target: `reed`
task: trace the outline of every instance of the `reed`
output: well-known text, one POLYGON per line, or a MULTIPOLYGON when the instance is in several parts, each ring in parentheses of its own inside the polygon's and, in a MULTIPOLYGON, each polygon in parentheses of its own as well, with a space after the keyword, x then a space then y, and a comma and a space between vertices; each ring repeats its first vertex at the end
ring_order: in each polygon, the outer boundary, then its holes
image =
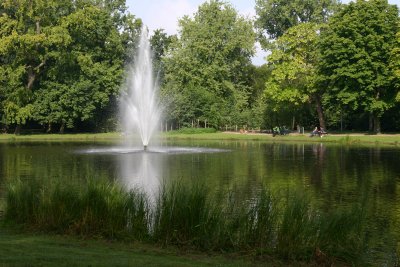
POLYGON ((167 187, 165 184, 158 198, 154 213, 154 239, 159 242, 165 245, 172 244, 182 246, 194 246, 198 248, 209 249, 213 244, 213 237, 220 221, 220 214, 215 204, 209 201, 210 200, 207 189, 204 185, 196 184, 192 186, 187 186, 179 182, 167 187))
POLYGON ((34 230, 92 237, 122 240, 138 240, 161 244, 165 246, 178 246, 182 248, 197 249, 205 251, 236 252, 251 254, 258 256, 275 256, 285 260, 316 261, 327 263, 331 263, 338 259, 350 263, 357 263, 365 250, 365 218, 363 209, 359 207, 345 210, 339 209, 326 213, 314 208, 310 199, 305 194, 293 194, 289 197, 279 197, 265 189, 261 190, 253 196, 245 198, 238 192, 232 191, 224 195, 211 194, 209 188, 202 184, 186 185, 181 182, 163 186, 156 201, 151 206, 146 195, 136 190, 126 191, 115 183, 91 181, 84 185, 63 184, 41 185, 35 182, 15 181, 8 186, 4 219, 27 227, 34 230))
POLYGON ((8 186, 5 215, 5 220, 25 225, 37 230, 88 236, 97 236, 122 239, 126 237, 132 237, 138 239, 146 238, 148 231, 148 218, 149 212, 146 195, 134 190, 127 192, 117 185, 113 183, 89 181, 85 187, 72 184, 64 185, 59 184, 39 186, 37 182, 31 181, 25 182, 17 181, 8 186))
POLYGON ((318 213, 312 208, 310 200, 303 194, 296 193, 293 197, 286 200, 286 204, 282 209, 281 216, 277 233, 277 243, 276 250, 282 258, 293 260, 303 259, 306 260, 313 254, 316 244, 316 240, 318 235, 318 213))
POLYGON ((271 193, 265 189, 262 189, 249 206, 246 215, 245 234, 243 242, 245 244, 249 244, 253 247, 257 248, 261 254, 265 249, 274 247, 276 242, 276 238, 274 234, 277 229, 277 219, 278 213, 277 200, 273 197, 271 193))
POLYGON ((5 216, 5 220, 11 220, 15 222, 21 224, 34 224, 36 220, 36 213, 39 207, 41 193, 39 184, 33 181, 31 181, 28 185, 20 180, 18 180, 8 186, 6 204, 5 216))
POLYGON ((366 228, 365 224, 366 218, 363 208, 358 206, 345 209, 343 208, 334 210, 329 213, 326 213, 321 216, 319 224, 319 233, 317 239, 317 243, 316 247, 331 257, 343 260, 343 261, 348 262, 356 263, 360 261, 359 255, 361 255, 367 249, 366 244, 366 235, 365 237, 366 228))

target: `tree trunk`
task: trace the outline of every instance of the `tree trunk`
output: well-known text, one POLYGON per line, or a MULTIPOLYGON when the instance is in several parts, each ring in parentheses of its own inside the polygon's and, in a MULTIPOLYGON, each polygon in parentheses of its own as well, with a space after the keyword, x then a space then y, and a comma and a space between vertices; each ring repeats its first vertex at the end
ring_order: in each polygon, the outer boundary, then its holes
POLYGON ((49 122, 48 124, 48 128, 47 128, 46 132, 49 133, 52 131, 52 123, 49 122))
POLYGON ((14 133, 15 135, 19 135, 21 131, 21 125, 18 124, 15 129, 14 133))
POLYGON ((375 115, 374 116, 374 121, 373 119, 374 123, 373 122, 374 126, 374 133, 376 134, 380 134, 381 132, 381 128, 380 117, 379 117, 375 115))
POLYGON ((28 70, 28 80, 27 89, 30 90, 32 89, 34 82, 36 78, 36 75, 33 70, 32 67, 29 67, 28 70))
POLYGON ((59 132, 61 134, 63 134, 65 129, 65 124, 63 121, 60 127, 59 132))
POLYGON ((295 128, 295 123, 296 121, 295 116, 293 116, 292 121, 291 131, 292 130, 296 129, 295 128))
POLYGON ((375 132, 374 131, 374 117, 372 113, 370 113, 369 116, 369 126, 368 131, 371 133, 375 132))
POLYGON ((321 100, 319 96, 316 96, 315 99, 318 116, 319 122, 320 127, 324 128, 325 131, 326 129, 326 127, 324 117, 322 105, 321 100))
POLYGON ((36 34, 40 34, 41 30, 40 23, 40 21, 36 21, 36 34))

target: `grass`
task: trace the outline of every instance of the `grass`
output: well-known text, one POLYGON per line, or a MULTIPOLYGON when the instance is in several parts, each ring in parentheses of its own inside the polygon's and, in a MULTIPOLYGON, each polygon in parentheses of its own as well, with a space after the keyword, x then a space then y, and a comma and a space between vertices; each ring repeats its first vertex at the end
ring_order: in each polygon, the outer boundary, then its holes
POLYGON ((301 142, 306 143, 310 142, 327 143, 333 143, 351 145, 381 145, 400 146, 400 134, 393 134, 387 135, 383 134, 379 135, 371 135, 363 133, 345 134, 330 134, 322 138, 316 137, 309 137, 309 134, 291 134, 283 136, 276 136, 274 137, 270 134, 253 134, 251 133, 247 134, 231 133, 219 132, 211 134, 194 134, 186 135, 175 132, 169 132, 161 136, 165 138, 179 140, 179 139, 208 140, 249 140, 256 141, 279 142, 301 142))
MULTIPOLYGON (((283 136, 276 136, 274 137, 270 134, 254 134, 250 133, 246 134, 217 132, 213 129, 195 129, 185 128, 183 129, 159 134, 159 138, 166 140, 247 140, 273 142, 316 142, 333 143, 349 145, 378 145, 393 146, 397 147, 400 146, 400 134, 391 134, 371 135, 364 133, 354 133, 344 134, 336 133, 330 134, 322 138, 316 137, 310 138, 308 134, 291 134, 283 136)), ((116 141, 122 139, 121 134, 115 132, 113 133, 81 134, 44 134, 24 135, 0 134, 0 141, 7 142, 55 141, 62 142, 73 141, 77 142, 86 141, 116 141)))
POLYGON ((94 141, 109 140, 113 140, 120 139, 121 137, 120 133, 113 132, 111 133, 89 133, 67 134, 30 134, 26 135, 4 134, 0 134, 0 141, 94 141))
MULTIPOLYGON (((230 258, 217 255, 208 255, 203 253, 189 252, 183 252, 176 249, 167 249, 136 242, 131 244, 120 242, 112 242, 104 240, 85 239, 68 236, 51 235, 24 233, 18 233, 14 230, 7 230, 0 228, 0 266, 93 266, 153 266, 162 267, 223 266, 231 267, 254 266, 266 266, 262 263, 257 263, 248 258, 244 259, 234 255, 230 258)), ((287 266, 284 263, 271 261, 269 266, 287 266)))
POLYGON ((20 225, 27 231, 51 233, 88 238, 99 238, 134 243, 138 241, 151 244, 210 253, 237 253, 264 260, 272 257, 286 261, 311 262, 318 261, 323 264, 330 264, 334 262, 345 262, 356 265, 361 259, 365 250, 363 224, 365 220, 362 209, 356 208, 351 211, 339 210, 323 213, 315 209, 306 196, 299 194, 284 198, 272 194, 266 190, 262 190, 247 201, 237 198, 234 192, 217 197, 210 193, 209 187, 199 184, 189 186, 177 183, 163 187, 159 196, 155 203, 151 204, 146 196, 135 190, 127 192, 114 183, 89 181, 86 185, 80 186, 71 184, 39 185, 34 182, 26 182, 16 181, 8 185, 4 223, 11 225, 20 225))

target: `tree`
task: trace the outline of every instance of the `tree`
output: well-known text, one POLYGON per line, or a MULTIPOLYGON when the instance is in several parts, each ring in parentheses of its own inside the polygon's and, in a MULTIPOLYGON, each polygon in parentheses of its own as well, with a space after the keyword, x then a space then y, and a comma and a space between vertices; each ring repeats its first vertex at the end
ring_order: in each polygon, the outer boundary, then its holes
MULTIPOLYGON (((1 4, 2 13, 0 19, 0 74, 3 78, 0 85, 3 96, 1 106, 5 124, 17 124, 15 132, 18 133, 21 125, 25 124, 27 120, 33 117, 33 93, 42 76, 47 65, 51 50, 55 47, 64 46, 70 41, 63 30, 54 26, 56 20, 52 15, 58 11, 55 10, 56 2, 40 0, 32 1, 25 1, 21 0, 17 1, 5 0, 1 4)), ((59 2, 65 5, 65 0, 59 2)))
POLYGON ((162 64, 162 58, 166 53, 169 47, 173 41, 176 37, 175 35, 169 36, 165 33, 163 29, 157 29, 150 38, 150 42, 153 53, 153 63, 155 72, 159 75, 159 79, 163 80, 164 74, 163 69, 164 71, 164 68, 162 64))
POLYGON ((331 18, 328 28, 322 32, 319 48, 321 55, 321 61, 319 66, 322 83, 329 86, 329 95, 334 96, 336 104, 353 111, 361 111, 370 114, 370 131, 380 133, 380 117, 393 105, 396 92, 391 82, 393 73, 389 66, 390 53, 394 49, 399 20, 397 6, 388 4, 387 0, 374 0, 368 1, 360 0, 347 5, 331 18))
POLYGON ((400 30, 398 33, 397 31, 395 43, 390 54, 390 63, 389 67, 393 72, 393 83, 397 91, 396 98, 395 98, 397 102, 400 102, 400 30))
POLYGON ((201 5, 193 18, 186 16, 179 21, 180 29, 180 36, 170 47, 169 51, 163 59, 165 66, 165 84, 162 89, 162 95, 170 103, 170 119, 180 124, 190 124, 199 120, 209 123, 213 128, 233 123, 244 123, 245 111, 248 105, 248 94, 251 89, 247 82, 247 74, 250 58, 253 54, 253 50, 255 36, 250 21, 238 15, 237 11, 230 5, 219 1, 212 0, 201 5))
POLYGON ((51 68, 37 93, 35 105, 37 113, 36 117, 40 123, 50 125, 56 123, 60 125, 60 132, 63 132, 65 127, 72 128, 77 120, 83 121, 91 119, 96 113, 108 104, 111 96, 118 94, 120 81, 122 81, 124 50, 118 31, 107 11, 96 6, 87 6, 83 9, 79 9, 65 17, 61 20, 61 27, 66 30, 71 39, 71 43, 64 49, 53 51, 53 59, 51 63, 51 68))
POLYGON ((260 36, 265 41, 261 44, 266 44, 265 36, 268 35, 270 39, 275 39, 283 35, 288 29, 301 23, 311 22, 316 23, 325 23, 330 16, 331 16, 338 6, 338 0, 256 0, 256 10, 257 18, 255 22, 255 25, 259 32, 260 36))
POLYGON ((75 1, 61 0, 56 1, 32 0, 7 0, 1 3, 2 13, 0 19, 0 69, 3 79, 0 79, 0 89, 3 93, 0 99, 5 123, 17 125, 16 131, 29 120, 34 120, 51 128, 52 124, 58 124, 62 133, 65 127, 73 127, 77 121, 90 121, 103 112, 117 96, 122 79, 124 62, 127 58, 126 51, 135 46, 135 41, 141 22, 135 20, 133 16, 125 13, 125 0, 79 0, 75 1))
POLYGON ((326 128, 322 106, 322 101, 323 90, 317 86, 316 79, 318 55, 316 47, 318 36, 321 26, 314 23, 303 23, 289 29, 286 33, 276 40, 271 54, 267 59, 272 68, 272 72, 270 78, 266 81, 265 97, 277 103, 275 110, 290 105, 298 108, 306 103, 312 103, 316 108, 319 120, 319 126, 326 128))

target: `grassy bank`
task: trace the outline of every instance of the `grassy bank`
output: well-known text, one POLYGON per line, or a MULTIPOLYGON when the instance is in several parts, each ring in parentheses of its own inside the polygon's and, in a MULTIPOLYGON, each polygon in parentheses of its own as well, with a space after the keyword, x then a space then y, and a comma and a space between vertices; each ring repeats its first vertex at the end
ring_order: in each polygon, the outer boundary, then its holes
POLYGON ((276 136, 274 137, 270 134, 263 134, 251 133, 243 134, 232 132, 220 132, 208 134, 203 133, 197 134, 182 134, 178 132, 169 132, 162 135, 164 138, 177 140, 182 139, 205 140, 251 140, 256 141, 279 142, 302 142, 306 143, 310 142, 327 143, 332 143, 352 145, 387 145, 400 147, 400 134, 388 134, 372 135, 361 133, 342 134, 336 133, 327 135, 322 138, 318 137, 309 137, 309 134, 292 134, 281 136, 276 136))
POLYGON ((157 199, 153 202, 145 195, 137 191, 126 192, 116 184, 107 182, 90 182, 83 186, 73 185, 42 185, 32 182, 17 181, 8 186, 4 219, 5 224, 20 225, 23 229, 35 232, 51 233, 88 238, 103 238, 107 240, 117 240, 130 243, 140 242, 160 246, 199 251, 210 253, 239 254, 263 261, 273 258, 285 261, 316 262, 323 264, 331 264, 335 262, 346 262, 354 265, 361 261, 365 247, 364 240, 364 220, 362 208, 322 212, 316 209, 305 195, 299 194, 284 197, 271 194, 265 190, 259 192, 246 201, 236 197, 235 192, 215 195, 209 193, 209 189, 202 185, 187 186, 177 183, 162 189, 157 199))
MULTIPOLYGON (((104 240, 86 239, 68 236, 22 233, 18 233, 14 230, 7 230, 0 228, 0 266, 52 266, 56 267, 63 266, 145 266, 169 267, 224 266, 230 267, 265 266, 260 262, 255 262, 248 258, 243 258, 232 254, 230 258, 216 255, 209 255, 202 253, 183 251, 176 249, 168 249, 136 242, 135 243, 113 242, 104 240)), ((284 262, 272 261, 269 266, 288 266, 284 262)))
MULTIPOLYGON (((358 145, 382 145, 400 147, 400 134, 391 134, 371 135, 363 133, 353 133, 345 134, 335 133, 322 137, 324 138, 314 137, 310 138, 308 134, 291 134, 283 136, 276 136, 274 137, 270 134, 257 134, 249 133, 243 134, 231 132, 221 132, 203 131, 189 130, 185 130, 168 132, 159 134, 159 138, 166 140, 247 140, 273 142, 317 142, 358 145)), ((82 134, 42 134, 24 135, 0 134, 0 141, 9 142, 60 141, 58 142, 79 141, 88 141, 92 142, 101 141, 115 141, 122 140, 121 133, 112 133, 82 134)))

